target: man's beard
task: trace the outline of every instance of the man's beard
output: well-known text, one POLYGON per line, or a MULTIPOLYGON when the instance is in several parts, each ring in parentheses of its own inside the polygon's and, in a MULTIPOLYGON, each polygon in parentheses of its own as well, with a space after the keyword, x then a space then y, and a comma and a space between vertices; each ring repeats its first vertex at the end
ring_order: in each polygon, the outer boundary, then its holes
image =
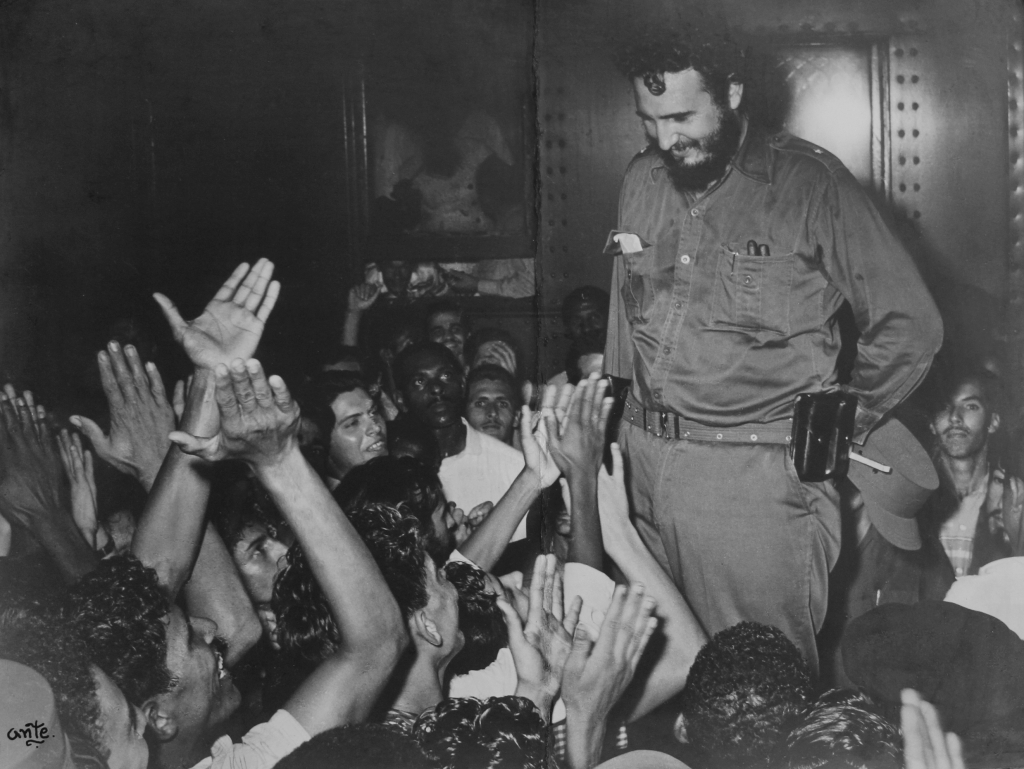
POLYGON ((673 156, 671 150, 662 150, 654 138, 647 137, 651 146, 663 160, 670 178, 675 188, 681 192, 701 192, 723 177, 739 146, 742 133, 742 124, 737 113, 729 109, 719 109, 720 116, 719 125, 713 133, 699 142, 698 147, 705 155, 704 159, 695 164, 685 166, 684 161, 673 156))

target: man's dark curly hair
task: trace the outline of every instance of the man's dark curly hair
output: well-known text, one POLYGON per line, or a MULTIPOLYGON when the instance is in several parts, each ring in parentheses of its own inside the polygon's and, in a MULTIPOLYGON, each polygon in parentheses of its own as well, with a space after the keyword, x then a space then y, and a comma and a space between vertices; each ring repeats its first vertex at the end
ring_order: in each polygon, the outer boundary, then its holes
POLYGON ((451 661, 447 669, 448 675, 454 676, 485 668, 495 660, 500 649, 508 645, 508 634, 503 615, 496 603, 496 596, 487 584, 485 572, 467 562, 453 561, 445 566, 446 575, 458 592, 459 624, 465 639, 464 647, 451 661))
POLYGON ((433 765, 424 754, 415 740, 393 728, 382 724, 364 723, 330 729, 315 736, 276 764, 276 769, 432 769, 433 765))
POLYGON ((522 697, 505 696, 481 700, 474 698, 453 698, 444 700, 435 707, 424 712, 413 726, 413 736, 439 769, 541 769, 545 766, 547 742, 546 725, 534 703, 522 697))
POLYGON ((77 632, 89 649, 91 660, 114 680, 131 703, 141 706, 145 701, 172 688, 173 680, 166 663, 167 643, 165 619, 171 610, 170 601, 159 585, 156 572, 130 555, 119 555, 104 560, 70 589, 70 618, 77 632))
POLYGON ((681 710, 685 718, 688 742, 706 753, 715 765, 731 767, 746 766, 763 760, 786 734, 793 720, 804 708, 812 689, 812 677, 809 667, 794 644, 778 628, 751 622, 743 622, 719 632, 699 651, 680 697, 681 710))
MULTIPOLYGON (((300 548, 297 543, 289 551, 286 565, 276 577, 271 605, 277 620, 277 639, 283 654, 302 662, 320 662, 335 651, 343 641, 332 616, 325 596, 300 548)), ((426 555, 417 519, 394 508, 379 504, 369 504, 346 512, 353 525, 366 544, 383 575, 405 618, 427 605, 424 567, 426 555)))
POLYGON ((343 510, 354 510, 369 504, 381 504, 396 508, 417 518, 429 554, 441 565, 448 559, 451 548, 436 540, 432 518, 435 511, 445 500, 442 486, 437 474, 412 458, 383 456, 351 469, 332 494, 343 510))
POLYGON ((100 722, 101 714, 96 685, 90 666, 89 652, 85 644, 58 614, 21 608, 0 611, 0 657, 32 668, 46 679, 52 689, 61 723, 67 733, 83 739, 89 747, 105 759, 109 757, 109 750, 104 747, 100 722))
POLYGON ((778 758, 774 763, 787 769, 818 769, 824 767, 883 769, 899 769, 902 765, 902 751, 899 727, 883 713, 883 708, 866 694, 852 689, 827 691, 805 710, 779 747, 778 758))
POLYGON ((664 73, 679 72, 692 68, 701 76, 704 86, 718 105, 727 104, 729 83, 746 81, 746 58, 743 48, 735 42, 724 23, 703 11, 695 9, 685 19, 669 21, 665 23, 630 23, 622 41, 615 46, 614 59, 619 69, 628 79, 641 78, 646 88, 656 97, 665 91, 664 73))

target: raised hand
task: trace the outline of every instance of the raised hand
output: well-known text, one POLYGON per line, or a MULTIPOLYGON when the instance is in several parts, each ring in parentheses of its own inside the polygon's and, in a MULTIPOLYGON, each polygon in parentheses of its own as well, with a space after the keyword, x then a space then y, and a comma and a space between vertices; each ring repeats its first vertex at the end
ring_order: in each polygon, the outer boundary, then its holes
POLYGON ((58 435, 58 443, 61 461, 70 484, 70 497, 72 516, 77 527, 91 547, 97 548, 97 536, 99 531, 97 497, 92 453, 83 449, 79 434, 69 434, 67 430, 61 430, 58 435))
POLYGON ((560 391, 556 405, 554 387, 546 388, 542 404, 542 413, 547 429, 549 451, 559 469, 569 477, 576 473, 589 475, 596 474, 602 458, 608 417, 614 402, 613 398, 604 396, 609 382, 593 374, 572 391, 569 384, 560 391), (559 419, 558 411, 565 407, 565 419, 559 419), (567 391, 571 393, 566 409, 565 404, 567 391))
POLYGON ((7 395, 0 398, 0 513, 10 521, 16 522, 36 533, 43 527, 70 520, 70 503, 67 483, 57 448, 41 407, 29 407, 27 397, 19 397, 12 401, 7 395))
POLYGON ((497 602, 504 615, 509 635, 509 647, 514 660, 519 681, 515 694, 528 697, 536 703, 547 721, 562 680, 562 673, 572 647, 572 639, 582 606, 582 599, 575 598, 568 612, 563 613, 562 574, 557 568, 557 559, 552 555, 541 555, 535 562, 530 594, 528 618, 524 629, 519 614, 505 596, 499 596, 497 602))
POLYGON ((94 421, 82 416, 72 416, 70 420, 90 441, 97 455, 121 472, 136 477, 147 491, 151 488, 170 445, 168 435, 175 426, 175 414, 165 392, 162 380, 154 364, 143 364, 135 348, 128 344, 123 351, 117 342, 111 341, 107 350, 97 353, 100 375, 110 414, 110 432, 107 436, 94 421))
POLYGON ((371 308, 380 295, 380 287, 370 283, 364 283, 355 286, 350 289, 348 293, 348 301, 347 312, 352 313, 362 313, 371 308))
POLYGON ((213 437, 197 437, 178 431, 171 433, 170 438, 186 453, 197 455, 211 461, 227 459, 240 459, 254 466, 273 464, 297 446, 297 433, 299 422, 299 405, 295 403, 282 379, 275 375, 268 380, 259 362, 253 359, 244 362, 240 359, 232 362, 230 367, 220 364, 215 368, 216 386, 216 399, 220 415, 220 430, 213 437))
POLYGON ((901 731, 903 736, 905 769, 964 769, 965 764, 963 759, 961 743, 956 734, 943 732, 935 707, 922 699, 919 693, 912 689, 904 689, 901 693, 901 731))
POLYGON ((248 359, 255 353, 267 320, 278 298, 280 287, 279 281, 270 281, 275 266, 266 259, 261 259, 250 269, 247 263, 240 264, 209 303, 199 317, 186 322, 170 299, 159 293, 153 294, 170 325, 174 336, 196 367, 213 369, 219 364, 226 365, 236 359, 248 359))
POLYGON ((644 586, 636 582, 628 591, 624 586, 617 586, 595 643, 582 627, 577 631, 572 650, 565 666, 562 684, 562 697, 568 710, 603 722, 632 679, 644 650, 657 624, 657 619, 651 615, 655 607, 653 599, 644 597, 644 586))
POLYGON ((549 449, 548 430, 544 420, 534 420, 532 412, 528 404, 522 407, 519 429, 522 449, 527 469, 536 477, 539 488, 544 489, 553 484, 558 478, 561 471, 555 461, 549 449))

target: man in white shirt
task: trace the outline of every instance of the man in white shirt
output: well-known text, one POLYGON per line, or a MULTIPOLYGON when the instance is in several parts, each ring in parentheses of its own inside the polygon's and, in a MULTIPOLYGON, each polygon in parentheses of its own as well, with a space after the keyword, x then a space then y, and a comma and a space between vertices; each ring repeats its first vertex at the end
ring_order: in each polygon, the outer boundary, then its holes
MULTIPOLYGON (((523 454, 492 437, 473 429, 462 416, 464 400, 464 382, 461 365, 448 348, 434 342, 422 342, 405 349, 394 364, 399 408, 428 425, 437 437, 443 459, 439 474, 447 499, 466 512, 485 502, 497 503, 505 494, 525 465, 523 454)), ((511 540, 523 539, 526 534, 526 521, 524 517, 511 540)))

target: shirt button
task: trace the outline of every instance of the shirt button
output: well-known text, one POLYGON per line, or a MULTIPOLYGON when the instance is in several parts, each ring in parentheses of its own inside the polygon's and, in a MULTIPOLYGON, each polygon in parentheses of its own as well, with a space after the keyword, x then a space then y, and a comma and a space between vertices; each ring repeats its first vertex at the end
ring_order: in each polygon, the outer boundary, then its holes
POLYGON ((693 208, 690 213, 694 217, 696 217, 700 215, 700 210, 696 208, 693 208))
POLYGON ((758 436, 755 434, 751 434, 750 437, 751 441, 756 441, 758 440, 758 436))
POLYGON ((752 279, 750 275, 746 275, 744 279, 744 284, 747 285, 751 285, 752 281, 752 279))
POLYGON ((682 305, 682 304, 677 302, 675 305, 676 310, 677 309, 681 309, 682 305))
POLYGON ((716 439, 721 440, 723 437, 724 436, 720 433, 716 435, 716 439))
POLYGON ((680 257, 681 264, 687 265, 690 263, 691 259, 690 255, 686 254, 685 254, 680 257))
POLYGON ((961 524, 959 526, 959 530, 961 531, 965 531, 967 527, 965 525, 961 524))

